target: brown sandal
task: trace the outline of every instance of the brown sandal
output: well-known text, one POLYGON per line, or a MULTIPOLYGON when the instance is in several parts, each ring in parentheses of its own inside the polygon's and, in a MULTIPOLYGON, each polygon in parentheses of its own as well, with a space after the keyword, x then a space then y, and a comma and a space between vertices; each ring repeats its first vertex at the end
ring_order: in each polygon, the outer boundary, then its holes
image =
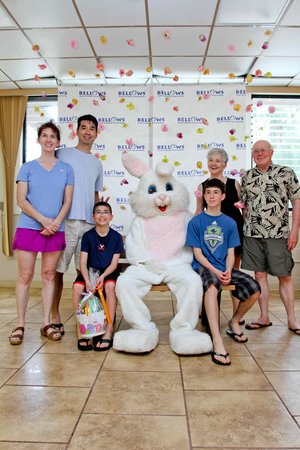
POLYGON ((49 324, 40 329, 41 335, 46 337, 50 340, 55 341, 57 341, 61 339, 61 333, 50 324, 49 324), (48 332, 49 328, 50 329, 54 330, 48 332))
POLYGON ((9 335, 9 341, 11 345, 19 345, 22 343, 24 335, 24 327, 19 326, 12 330, 10 337, 9 335), (17 331, 22 331, 22 334, 20 333, 13 334, 17 331))

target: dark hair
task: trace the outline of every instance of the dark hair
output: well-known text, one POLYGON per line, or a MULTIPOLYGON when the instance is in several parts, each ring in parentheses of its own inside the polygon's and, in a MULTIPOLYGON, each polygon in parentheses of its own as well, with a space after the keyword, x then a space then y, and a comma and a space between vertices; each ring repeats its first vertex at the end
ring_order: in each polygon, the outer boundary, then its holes
POLYGON ((97 132, 98 128, 98 123, 97 118, 90 114, 85 114, 87 115, 80 116, 77 120, 77 130, 79 129, 82 121, 89 121, 93 123, 95 126, 97 132))
POLYGON ((43 124, 38 128, 37 133, 39 139, 44 129, 48 128, 52 129, 52 130, 56 135, 58 140, 60 141, 60 131, 58 127, 51 121, 50 121, 43 124))
POLYGON ((226 187, 224 183, 221 180, 214 178, 207 180, 204 185, 203 194, 205 194, 206 190, 206 189, 214 187, 217 188, 219 188, 222 194, 224 194, 226 191, 226 187))
POLYGON ((104 206, 108 208, 111 214, 112 214, 112 209, 109 203, 108 203, 104 201, 100 201, 96 203, 93 208, 93 214, 95 214, 96 208, 100 206, 104 206))

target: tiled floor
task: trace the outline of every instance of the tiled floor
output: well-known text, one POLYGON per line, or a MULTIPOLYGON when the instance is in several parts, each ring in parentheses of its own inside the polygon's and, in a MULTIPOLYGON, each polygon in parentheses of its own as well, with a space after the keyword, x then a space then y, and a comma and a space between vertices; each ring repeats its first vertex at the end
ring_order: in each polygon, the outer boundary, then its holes
MULTIPOLYGON (((174 450, 201 449, 300 449, 300 338, 286 328, 284 309, 276 291, 271 296, 272 327, 257 331, 246 331, 249 338, 248 344, 238 344, 225 335, 226 321, 231 309, 231 302, 227 293, 223 293, 221 323, 227 349, 231 355, 232 366, 224 367, 213 364, 209 356, 179 357, 170 350, 168 343, 169 322, 173 314, 171 294, 152 292, 147 299, 153 318, 160 328, 160 344, 152 353, 145 355, 129 355, 112 350, 102 353, 78 351, 76 345, 75 323, 72 313, 70 290, 65 290, 61 308, 66 334, 60 342, 51 342, 39 335, 41 309, 39 289, 32 289, 26 320, 25 340, 21 346, 10 346, 7 338, 16 321, 14 291, 7 288, 0 288, 1 357, 0 362, 0 450, 83 450, 92 449, 145 450, 170 449, 174 450)), ((257 318, 257 304, 248 315, 248 320, 257 318)), ((119 310, 117 326, 124 327, 119 310)), ((299 291, 297 309, 300 317, 299 291)))

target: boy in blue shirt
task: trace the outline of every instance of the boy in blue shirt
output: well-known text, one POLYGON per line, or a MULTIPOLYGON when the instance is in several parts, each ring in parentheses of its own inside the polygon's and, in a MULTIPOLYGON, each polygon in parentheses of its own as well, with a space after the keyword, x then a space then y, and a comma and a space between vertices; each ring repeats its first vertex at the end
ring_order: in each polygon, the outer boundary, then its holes
MULTIPOLYGON (((84 289, 87 291, 92 290, 89 277, 89 267, 99 271, 100 274, 96 281, 98 288, 104 289, 106 295, 107 307, 113 322, 116 314, 117 300, 115 292, 115 284, 120 272, 118 266, 120 254, 124 253, 123 240, 121 234, 109 227, 109 224, 113 217, 111 206, 106 202, 102 201, 95 204, 93 211, 93 217, 97 226, 84 233, 81 244, 80 263, 80 273, 77 277, 73 285, 73 292, 72 299, 75 312, 77 311, 84 289)), ((80 333, 78 329, 78 349, 84 351, 92 350, 99 351, 106 351, 112 346, 113 338, 113 323, 106 325, 108 326, 104 335, 93 339, 93 343, 88 339, 80 338, 80 333)))
POLYGON ((235 288, 233 295, 239 302, 239 306, 228 323, 227 334, 238 343, 247 343, 247 338, 241 330, 239 322, 256 301, 260 293, 260 286, 251 276, 234 268, 234 248, 240 244, 236 222, 221 212, 221 203, 225 196, 225 185, 220 179, 209 179, 206 184, 203 195, 207 205, 207 209, 191 219, 188 225, 186 243, 193 248, 194 257, 193 269, 198 272, 202 280, 204 296, 204 304, 211 332, 213 343, 212 361, 220 365, 231 365, 229 354, 225 350, 219 327, 219 309, 217 297, 223 285, 233 284, 235 288))

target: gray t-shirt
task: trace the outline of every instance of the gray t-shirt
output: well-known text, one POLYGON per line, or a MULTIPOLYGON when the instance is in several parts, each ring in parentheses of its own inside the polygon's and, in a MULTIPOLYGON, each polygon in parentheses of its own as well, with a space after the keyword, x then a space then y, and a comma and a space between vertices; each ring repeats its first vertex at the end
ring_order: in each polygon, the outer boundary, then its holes
POLYGON ((95 193, 103 190, 103 168, 101 163, 94 155, 83 152, 75 148, 65 148, 57 150, 56 155, 60 160, 66 162, 73 168, 75 180, 74 185, 74 193, 71 207, 67 216, 67 219, 80 220, 93 224, 92 212, 95 200, 95 193))

